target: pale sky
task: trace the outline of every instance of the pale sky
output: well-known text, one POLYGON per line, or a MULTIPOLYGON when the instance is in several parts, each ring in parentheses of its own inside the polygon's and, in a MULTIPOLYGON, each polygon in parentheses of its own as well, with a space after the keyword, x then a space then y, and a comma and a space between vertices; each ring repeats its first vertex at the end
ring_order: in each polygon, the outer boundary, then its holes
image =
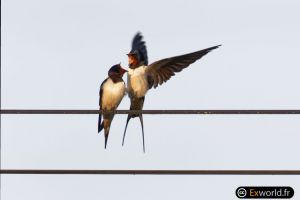
MULTIPOLYGON (((218 1, 213 0, 189 1, 138 1, 54 0, 50 1, 32 0, 3 0, 1 7, 1 101, 3 109, 98 109, 100 83, 106 78, 108 69, 119 62, 126 66, 132 38, 140 30, 144 36, 148 50, 149 62, 194 51, 220 44, 223 45, 178 74, 165 84, 147 93, 144 109, 300 109, 299 77, 300 27, 300 2, 295 0, 241 0, 218 1)), ((97 133, 97 115, 2 115, 2 168, 13 169, 220 169, 300 169, 299 150, 300 117, 296 115, 154 115, 144 115, 146 154, 142 152, 142 140, 139 119, 132 119, 128 127, 125 147, 120 146, 126 120, 126 115, 117 115, 113 121, 108 142, 108 149, 104 150, 104 135, 97 133)), ((2 175, 1 200, 31 200, 132 199, 218 199, 229 200, 236 199, 235 190, 242 185, 284 185, 293 187, 295 191, 294 199, 299 198, 300 176, 156 176, 50 175, 2 175)), ((125 96, 118 109, 129 109, 129 98, 125 96)))

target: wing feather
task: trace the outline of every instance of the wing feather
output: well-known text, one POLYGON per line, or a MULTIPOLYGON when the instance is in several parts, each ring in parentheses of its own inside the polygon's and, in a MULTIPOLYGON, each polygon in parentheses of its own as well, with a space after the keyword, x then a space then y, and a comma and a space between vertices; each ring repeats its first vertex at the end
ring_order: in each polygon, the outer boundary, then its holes
POLYGON ((163 59, 155 62, 151 64, 147 67, 146 71, 153 81, 153 87, 156 88, 157 86, 162 84, 167 81, 178 72, 182 71, 182 70, 202 57, 211 51, 217 48, 222 45, 219 45, 198 51, 191 53, 173 57, 163 59))
POLYGON ((99 102, 100 110, 102 110, 102 103, 103 91, 103 87, 105 83, 108 79, 107 77, 101 84, 99 94, 99 102))
POLYGON ((139 58, 139 65, 148 65, 148 60, 147 49, 145 43, 145 41, 143 41, 143 37, 139 31, 134 37, 132 41, 132 47, 131 52, 133 52, 137 51, 139 58))

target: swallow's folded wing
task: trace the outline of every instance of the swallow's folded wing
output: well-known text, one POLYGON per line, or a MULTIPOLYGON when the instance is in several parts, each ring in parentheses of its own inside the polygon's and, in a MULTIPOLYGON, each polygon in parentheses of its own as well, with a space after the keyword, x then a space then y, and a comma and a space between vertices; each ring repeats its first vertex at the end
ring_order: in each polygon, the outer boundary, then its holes
POLYGON ((104 80, 101 84, 99 94, 99 103, 100 111, 102 108, 102 104, 103 90, 103 86, 105 82, 106 82, 108 78, 104 80))
POLYGON ((205 49, 191 53, 173 57, 163 59, 155 62, 151 64, 147 67, 146 72, 148 75, 149 79, 152 79, 148 82, 152 83, 154 83, 150 85, 149 89, 153 86, 155 89, 158 85, 160 85, 167 81, 172 77, 170 76, 174 76, 176 72, 180 72, 180 71, 196 61, 208 53, 212 50, 217 48, 222 45, 217 45, 219 46, 216 46, 205 49))
MULTIPOLYGON (((102 83, 100 87, 99 96, 99 105, 101 111, 102 109, 102 104, 103 90, 103 86, 105 82, 106 82, 108 78, 106 79, 105 79, 102 83)), ((100 112, 98 120, 98 133, 102 131, 101 130, 103 129, 103 124, 101 122, 101 118, 102 114, 100 112)))

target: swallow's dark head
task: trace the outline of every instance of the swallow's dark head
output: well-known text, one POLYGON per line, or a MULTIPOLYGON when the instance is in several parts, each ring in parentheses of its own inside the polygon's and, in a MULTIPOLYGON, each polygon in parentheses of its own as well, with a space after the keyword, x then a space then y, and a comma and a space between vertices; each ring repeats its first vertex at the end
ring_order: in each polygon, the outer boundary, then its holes
POLYGON ((113 66, 109 69, 108 74, 108 76, 112 78, 122 78, 125 72, 127 72, 127 70, 123 68, 122 68, 120 64, 117 64, 113 66))

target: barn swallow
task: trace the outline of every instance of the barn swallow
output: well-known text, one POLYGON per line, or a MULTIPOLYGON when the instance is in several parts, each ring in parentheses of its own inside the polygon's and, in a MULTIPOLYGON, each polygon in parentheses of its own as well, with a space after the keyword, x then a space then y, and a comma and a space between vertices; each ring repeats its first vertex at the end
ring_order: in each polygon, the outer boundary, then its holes
POLYGON ((123 69, 120 64, 118 64, 111 67, 108 72, 108 78, 105 79, 102 83, 100 87, 100 93, 99 91, 100 98, 99 102, 100 110, 104 112, 99 114, 98 125, 98 132, 99 134, 104 127, 105 144, 105 148, 106 150, 108 136, 109 134, 110 126, 114 116, 114 113, 108 112, 107 113, 104 111, 112 111, 116 110, 121 101, 125 94, 125 84, 122 78, 124 74, 128 70, 123 69), (101 123, 101 117, 103 114, 103 119, 101 123))
MULTIPOLYGON (((148 90, 162 84, 170 79, 176 73, 181 71, 211 51, 222 45, 215 46, 198 51, 186 54, 168 58, 163 59, 152 63, 153 64, 148 65, 148 60, 147 49, 141 33, 137 33, 132 41, 132 46, 131 51, 127 54, 128 56, 129 67, 127 76, 128 80, 127 83, 128 91, 128 95, 131 101, 130 110, 142 110, 145 99, 145 96, 148 90)), ((125 128, 123 138, 122 145, 124 145, 124 141, 129 120, 135 117, 139 117, 142 129, 143 145, 143 149, 145 153, 144 133, 143 120, 142 114, 128 114, 125 128)))

